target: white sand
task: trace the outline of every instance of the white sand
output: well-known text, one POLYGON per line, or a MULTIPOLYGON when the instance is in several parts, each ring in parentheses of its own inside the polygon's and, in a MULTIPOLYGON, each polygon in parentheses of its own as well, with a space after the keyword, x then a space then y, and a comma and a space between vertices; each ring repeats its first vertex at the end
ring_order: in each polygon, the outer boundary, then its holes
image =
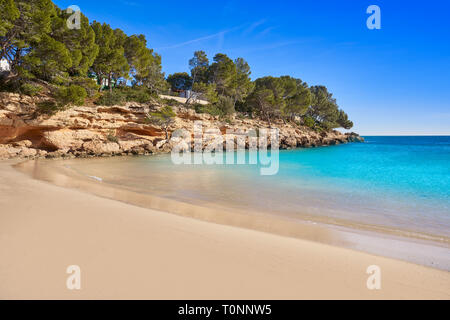
POLYGON ((450 273, 395 260, 308 241, 278 236, 255 231, 209 223, 133 206, 70 189, 66 189, 33 179, 11 168, 9 162, 1 162, 0 170, 0 299, 247 299, 346 299, 350 298, 361 299, 450 299, 450 273), (371 291, 366 288, 366 268, 371 265, 380 265, 382 273, 382 290, 371 291), (80 265, 82 289, 78 292, 66 289, 66 268, 70 265, 80 265))

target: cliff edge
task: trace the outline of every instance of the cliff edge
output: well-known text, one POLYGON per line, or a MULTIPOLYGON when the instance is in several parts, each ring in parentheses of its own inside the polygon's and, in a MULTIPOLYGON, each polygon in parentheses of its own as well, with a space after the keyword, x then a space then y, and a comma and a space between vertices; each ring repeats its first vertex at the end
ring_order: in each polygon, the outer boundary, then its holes
MULTIPOLYGON (((129 103, 123 106, 91 106, 73 107, 50 115, 39 112, 38 99, 18 94, 0 92, 0 159, 23 158, 85 157, 96 156, 139 155, 171 152, 173 145, 171 141, 165 139, 165 132, 160 126, 149 123, 147 114, 160 109, 163 105, 156 100, 145 104, 129 103)), ((169 128, 169 133, 181 128, 193 133, 194 121, 202 121, 203 130, 205 137, 211 132, 219 132, 225 134, 230 129, 244 134, 252 130, 268 128, 268 124, 263 120, 240 117, 225 121, 208 114, 200 114, 181 105, 172 108, 177 115, 169 128)), ((343 134, 337 131, 318 132, 306 127, 280 121, 271 125, 280 131, 280 149, 287 149, 301 147, 311 147, 364 141, 358 134, 343 134)))

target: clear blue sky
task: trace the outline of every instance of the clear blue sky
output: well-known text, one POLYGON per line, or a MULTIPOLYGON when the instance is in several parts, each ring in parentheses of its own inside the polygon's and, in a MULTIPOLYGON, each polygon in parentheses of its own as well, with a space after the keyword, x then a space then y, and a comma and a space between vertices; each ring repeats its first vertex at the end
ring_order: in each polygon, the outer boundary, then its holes
POLYGON ((108 23, 114 28, 120 28, 129 34, 145 34, 151 47, 163 56, 163 70, 168 74, 188 70, 188 61, 196 50, 206 50, 211 60, 216 52, 227 53, 231 58, 244 57, 252 68, 252 77, 289 75, 300 78, 310 85, 325 84, 356 125, 353 130, 364 135, 381 135, 450 134, 450 1, 351 0, 279 1, 252 0, 194 1, 88 0, 55 0, 56 4, 63 9, 75 3, 89 19, 108 23), (366 8, 374 3, 381 8, 381 30, 369 30, 366 26, 366 8))

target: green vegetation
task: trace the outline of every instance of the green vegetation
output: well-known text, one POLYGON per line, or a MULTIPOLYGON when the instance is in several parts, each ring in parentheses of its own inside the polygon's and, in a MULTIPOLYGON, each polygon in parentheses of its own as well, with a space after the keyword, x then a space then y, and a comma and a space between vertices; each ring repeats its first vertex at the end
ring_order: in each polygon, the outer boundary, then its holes
POLYGON ((192 86, 192 79, 189 75, 188 73, 184 72, 182 73, 176 73, 169 76, 168 75, 167 81, 171 86, 171 90, 174 91, 189 90, 192 86))
POLYGON ((43 101, 38 103, 37 105, 39 113, 52 115, 58 111, 65 109, 56 103, 52 101, 50 101, 46 100, 48 101, 43 101))
POLYGON ((215 116, 223 117, 224 115, 221 109, 215 104, 209 104, 205 105, 198 103, 194 103, 193 106, 194 110, 198 113, 205 113, 215 116))
POLYGON ((110 106, 115 105, 123 105, 127 102, 147 103, 151 100, 152 96, 151 92, 147 89, 142 87, 118 87, 111 91, 106 92, 97 99, 95 103, 98 105, 110 106))
MULTIPOLYGON (((145 103, 163 93, 191 90, 192 94, 186 103, 199 112, 205 112, 227 119, 236 112, 252 117, 260 117, 270 124, 279 121, 290 122, 319 130, 328 130, 339 127, 350 129, 353 125, 348 116, 337 104, 336 100, 325 86, 310 86, 301 80, 288 76, 275 77, 267 76, 252 81, 250 65, 242 58, 232 59, 223 53, 216 54, 211 61, 204 51, 196 51, 188 63, 190 73, 178 72, 165 78, 161 64, 161 56, 150 49, 144 35, 128 35, 119 29, 114 29, 108 24, 95 21, 89 22, 88 18, 80 13, 80 28, 70 29, 66 23, 71 14, 59 8, 50 0, 0 0, 0 59, 7 59, 12 71, 0 81, 0 90, 17 92, 35 97, 45 88, 52 93, 55 104, 44 102, 41 109, 45 112, 52 112, 70 105, 82 105, 87 97, 99 105, 119 105, 129 101, 145 103), (209 101, 209 105, 196 104, 200 99, 209 101)), ((149 117, 166 127, 172 116, 171 109, 162 109, 159 113, 149 117)), ((170 107, 180 104, 170 100, 162 101, 170 107)))
POLYGON ((109 142, 118 143, 119 141, 119 140, 114 131, 115 130, 110 130, 108 133, 107 137, 106 137, 109 142))
POLYGON ((87 17, 80 13, 80 28, 69 29, 67 21, 71 14, 59 8, 50 0, 0 0, 0 59, 6 59, 10 65, 11 71, 9 75, 0 80, 0 89, 6 91, 13 91, 32 96, 40 92, 43 86, 48 87, 58 105, 83 104, 86 97, 93 98, 110 103, 125 101, 148 102, 153 94, 164 92, 169 88, 161 69, 161 57, 148 48, 144 35, 126 35, 121 29, 113 29, 107 24, 94 21, 90 23, 87 17), (100 92, 106 88, 110 95, 101 96, 100 92), (122 89, 128 83, 133 83, 133 88, 122 89), (118 95, 112 92, 121 91, 118 95))
POLYGON ((121 92, 116 90, 113 91, 104 93, 99 99, 97 99, 95 103, 98 105, 106 106, 121 105, 125 104, 126 100, 126 99, 125 95, 121 92))
POLYGON ((148 121, 162 127, 165 132, 166 138, 167 141, 169 138, 169 134, 168 129, 170 125, 174 122, 174 119, 176 115, 171 106, 163 106, 159 111, 147 114, 148 121))
POLYGON ((84 88, 86 91, 88 97, 93 98, 97 97, 99 94, 99 90, 101 87, 96 81, 90 78, 76 77, 71 78, 73 84, 77 85, 84 88))
POLYGON ((344 111, 339 108, 336 101, 324 86, 316 86, 310 87, 304 81, 288 76, 274 77, 268 76, 251 81, 251 71, 250 66, 243 58, 231 59, 226 55, 221 53, 215 55, 211 64, 204 51, 197 51, 189 62, 191 75, 184 73, 178 73, 168 76, 173 91, 192 89, 195 93, 199 94, 201 99, 209 101, 210 105, 203 105, 195 104, 197 97, 190 97, 186 103, 194 102, 194 107, 197 112, 204 112, 217 116, 226 117, 236 112, 244 113, 250 116, 259 116, 270 124, 277 120, 289 121, 318 130, 323 129, 327 130, 340 127, 350 129, 353 125, 344 111))
POLYGON ((20 87, 19 91, 21 93, 32 97, 38 94, 42 91, 42 88, 38 86, 31 84, 27 83, 23 83, 20 87))
POLYGON ((82 87, 77 85, 71 85, 68 87, 62 87, 58 89, 55 95, 57 100, 61 106, 66 106, 70 104, 80 106, 84 104, 85 99, 87 96, 86 90, 82 87))

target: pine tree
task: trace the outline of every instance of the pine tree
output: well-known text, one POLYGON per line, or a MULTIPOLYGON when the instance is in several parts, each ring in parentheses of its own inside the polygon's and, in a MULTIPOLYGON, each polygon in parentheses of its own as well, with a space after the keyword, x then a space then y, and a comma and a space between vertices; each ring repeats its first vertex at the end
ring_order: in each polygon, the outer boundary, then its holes
POLYGON ((208 81, 208 76, 209 60, 205 52, 203 51, 198 51, 194 52, 194 57, 190 60, 189 61, 189 67, 191 71, 191 75, 193 84, 198 83, 207 83, 208 81))
POLYGON ((214 63, 212 63, 208 70, 209 76, 209 82, 216 84, 216 89, 219 95, 232 96, 236 85, 235 81, 237 72, 236 67, 233 61, 226 54, 218 53, 214 58, 214 63))
POLYGON ((129 65, 125 55, 125 51, 123 45, 123 39, 122 32, 118 30, 114 31, 107 23, 101 24, 94 21, 92 27, 95 33, 95 41, 99 48, 99 52, 91 68, 94 73, 95 73, 100 84, 102 84, 104 79, 108 80, 109 89, 112 91, 112 81, 123 77, 128 78, 129 65))
POLYGON ((67 19, 69 18, 70 14, 63 10, 56 8, 57 15, 54 18, 52 22, 52 37, 56 40, 63 43, 69 51, 72 61, 71 65, 67 70, 70 76, 77 76, 86 77, 90 68, 98 54, 99 48, 95 41, 95 33, 89 24, 89 19, 80 13, 80 29, 69 29, 67 26, 67 19))
POLYGON ((1 21, 0 46, 0 59, 6 59, 9 63, 14 74, 17 74, 21 72, 26 73, 29 69, 23 65, 25 54, 32 51, 35 46, 40 42, 44 35, 50 33, 52 17, 55 15, 55 8, 51 0, 32 0, 14 1, 15 7, 8 1, 3 0, 1 4, 6 10, 1 15, 6 15, 6 19, 1 21))
POLYGON ((39 42, 31 52, 31 53, 24 57, 24 64, 34 76, 47 81, 50 81, 58 76, 66 76, 65 72, 72 64, 72 60, 70 56, 69 50, 65 47, 63 43, 57 41, 51 37, 44 34, 39 42))
POLYGON ((251 80, 250 76, 251 74, 250 67, 246 61, 242 58, 237 58, 234 63, 235 63, 236 72, 232 87, 232 92, 231 96, 233 100, 233 109, 235 109, 237 102, 243 102, 246 98, 254 89, 254 84, 251 80))
POLYGON ((185 90, 190 90, 192 87, 192 79, 187 72, 183 72, 181 73, 175 73, 167 77, 167 82, 171 85, 171 89, 174 91, 185 90))
POLYGON ((8 32, 13 27, 16 20, 20 15, 20 13, 18 9, 15 4, 14 0, 0 0, 0 37, 4 37, 8 32))

